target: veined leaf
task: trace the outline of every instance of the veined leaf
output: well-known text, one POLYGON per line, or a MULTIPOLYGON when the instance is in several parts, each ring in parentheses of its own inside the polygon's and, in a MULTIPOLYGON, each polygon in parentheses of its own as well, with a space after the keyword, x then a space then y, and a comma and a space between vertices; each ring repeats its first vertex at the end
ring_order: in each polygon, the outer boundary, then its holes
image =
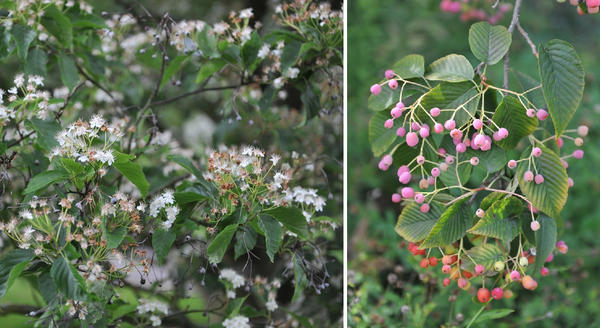
POLYGON ((387 151, 397 138, 396 129, 400 126, 395 126, 390 129, 384 128, 384 122, 390 118, 389 113, 383 112, 379 112, 372 116, 369 122, 369 130, 368 132, 370 145, 373 152, 375 156, 380 156, 387 151))
POLYGON ((535 232, 536 248, 535 272, 539 272, 539 271, 544 264, 548 256, 553 250, 555 246, 557 237, 557 228, 556 223, 554 219, 545 215, 541 215, 537 218, 540 224, 540 229, 535 232))
POLYGON ((479 235, 486 236, 502 240, 509 243, 519 232, 517 216, 524 210, 522 202, 515 197, 510 197, 499 200, 494 203, 486 210, 484 216, 467 232, 479 235))
MULTIPOLYGON (((476 264, 480 264, 484 266, 486 270, 491 270, 493 266, 496 261, 503 260, 504 254, 502 250, 496 244, 485 243, 473 247, 466 253, 474 260, 476 264)), ((466 261, 468 269, 472 272, 471 268, 474 268, 475 264, 470 261, 466 261)))
POLYGON ((513 149, 523 137, 530 135, 537 128, 538 122, 537 118, 527 116, 525 108, 517 98, 511 95, 506 95, 496 109, 492 119, 498 126, 506 128, 509 132, 508 136, 503 140, 496 142, 498 145, 507 150, 513 149))
POLYGON ((427 248, 443 246, 451 243, 461 238, 465 235, 471 224, 471 214, 468 208, 465 204, 466 198, 464 198, 457 201, 448 207, 426 237, 421 246, 423 248, 427 248))
POLYGON ((14 249, 5 254, 0 260, 0 299, 4 296, 15 280, 27 266, 33 257, 33 253, 31 250, 19 249, 14 249))
POLYGON ((416 54, 411 54, 404 57, 394 64, 392 70, 398 75, 402 78, 406 80, 406 79, 423 77, 425 72, 424 63, 424 57, 420 55, 416 54))
POLYGON ((426 78, 430 80, 437 80, 451 82, 459 82, 472 80, 474 77, 474 70, 467 58, 461 55, 451 54, 434 61, 430 66, 430 73, 426 75, 426 78))
POLYGON ((512 36, 504 26, 492 26, 487 22, 479 22, 472 25, 469 31, 469 41, 470 49, 477 59, 489 65, 495 64, 503 58, 510 46, 512 40, 512 36))
POLYGON ((410 242, 418 242, 426 238, 444 211, 444 209, 442 205, 436 202, 430 202, 430 209, 426 214, 420 211, 420 205, 415 202, 411 202, 404 207, 401 214, 399 215, 397 223, 395 227, 395 231, 406 240, 410 242))
POLYGON ((213 240, 210 244, 207 249, 207 255, 210 262, 216 264, 220 263, 238 227, 238 224, 233 224, 224 228, 213 240))

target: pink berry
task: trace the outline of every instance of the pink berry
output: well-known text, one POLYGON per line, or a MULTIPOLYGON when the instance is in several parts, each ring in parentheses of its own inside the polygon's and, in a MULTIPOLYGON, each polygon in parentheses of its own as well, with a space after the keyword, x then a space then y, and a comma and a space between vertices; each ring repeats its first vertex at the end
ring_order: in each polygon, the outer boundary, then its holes
POLYGON ((408 132, 406 136, 406 142, 409 147, 413 147, 415 146, 419 143, 419 139, 418 135, 414 132, 408 132))
POLYGON ((378 168, 383 171, 387 171, 389 168, 389 166, 382 162, 384 161, 380 161, 378 164, 378 168))
POLYGON ((541 275, 544 276, 548 276, 549 272, 549 269, 545 267, 542 267, 540 270, 541 275))
POLYGON ((410 182, 411 178, 411 174, 408 172, 403 172, 399 177, 399 182, 403 184, 406 184, 410 182))
POLYGON ((537 220, 533 220, 533 222, 532 220, 530 226, 533 231, 536 231, 540 229, 540 224, 537 220))
POLYGON ((538 119, 541 121, 545 120, 548 116, 548 112, 543 109, 539 109, 536 114, 538 119))
POLYGON ((481 147, 484 145, 485 141, 485 135, 481 134, 477 134, 477 136, 473 139, 473 143, 478 146, 481 147))
POLYGON ((584 153, 584 151, 580 149, 578 149, 573 152, 573 157, 577 159, 581 159, 583 157, 584 153))
POLYGON ((405 106, 402 101, 400 101, 396 104, 395 108, 396 107, 400 109, 404 109, 405 107, 405 106))
POLYGON ((523 179, 528 182, 529 182, 533 181, 534 177, 533 172, 532 172, 529 170, 527 171, 523 174, 523 179))
POLYGON ((536 289, 538 284, 537 283, 531 276, 527 275, 525 276, 524 276, 522 280, 522 284, 524 288, 530 290, 534 290, 536 289))
POLYGON ((450 130, 454 129, 456 126, 456 124, 454 120, 450 119, 451 120, 447 120, 444 124, 445 129, 450 130))
POLYGON ((565 169, 569 167, 568 162, 566 160, 562 159, 561 158, 561 163, 562 163, 565 169))
POLYGON ((388 86, 392 89, 396 89, 398 86, 398 84, 397 80, 391 80, 388 82, 388 86))
POLYGON ((485 270, 484 266, 480 264, 477 264, 475 267, 475 272, 477 275, 481 275, 485 270))
POLYGON ((547 258, 545 262, 547 262, 548 263, 553 261, 554 257, 553 253, 550 253, 547 258))
POLYGON ((398 177, 400 177, 402 173, 406 172, 410 173, 410 170, 408 166, 404 165, 403 165, 398 168, 397 173, 398 177))
POLYGON ((544 182, 544 178, 541 174, 537 174, 534 179, 536 184, 540 184, 544 182))
POLYGON ((509 160, 508 165, 509 168, 512 169, 516 168, 517 164, 518 163, 514 160, 509 160))
POLYGON ((464 153, 466 150, 466 145, 463 143, 458 143, 456 146, 456 151, 459 153, 464 153))
POLYGON ((430 210, 430 205, 426 203, 425 203, 421 205, 420 210, 421 212, 426 213, 430 210))
POLYGON ((404 187, 403 189, 402 187, 401 193, 402 197, 407 199, 415 197, 414 196, 414 192, 413 188, 409 187, 404 187))
POLYGON ((440 156, 442 156, 446 154, 446 150, 443 148, 438 148, 438 153, 442 155, 440 156))
POLYGON ((454 161, 454 157, 449 155, 450 156, 446 156, 445 161, 446 164, 451 165, 453 164, 455 160, 454 161))
POLYGON ((451 281, 451 279, 449 278, 444 278, 443 281, 443 286, 445 287, 449 285, 450 285, 451 281))
POLYGON ((441 173, 439 168, 435 167, 431 169, 431 175, 434 177, 438 177, 440 174, 441 173))
POLYGON ((532 150, 532 155, 539 158, 542 154, 542 150, 538 147, 534 147, 532 150))
POLYGON ((430 109, 430 113, 432 117, 437 117, 439 116, 441 111, 440 110, 438 107, 435 107, 430 109))
POLYGON ((421 127, 419 123, 415 122, 414 121, 411 125, 412 130, 419 130, 421 127))
POLYGON ((386 70, 385 73, 385 78, 388 79, 392 79, 394 77, 395 73, 394 74, 393 70, 386 70))
POLYGON ((428 177, 427 177, 426 181, 428 184, 429 185, 433 185, 435 182, 435 178, 431 176, 430 176, 428 177))
POLYGON ((555 141, 558 147, 561 148, 563 147, 564 142, 562 138, 557 138, 559 139, 555 139, 555 141))
POLYGON ((394 124, 394 120, 392 119, 387 119, 384 124, 384 126, 386 129, 390 129, 392 128, 394 124))
POLYGON ((582 125, 577 128, 577 132, 580 137, 585 137, 588 133, 589 129, 588 126, 582 125))
POLYGON ((477 130, 481 129, 483 126, 483 122, 479 119, 475 119, 473 122, 473 127, 477 130))
POLYGON ((423 194, 419 193, 414 196, 414 198, 415 202, 420 204, 421 202, 422 204, 425 198, 423 194))
POLYGON ((475 213, 477 217, 482 218, 484 217, 485 213, 486 212, 482 209, 481 208, 477 209, 476 213, 475 213))
POLYGON ((468 280, 464 278, 459 278, 458 280, 458 284, 459 288, 465 288, 467 285, 468 284, 468 280))
POLYGON ((450 135, 453 139, 461 139, 463 135, 463 134, 460 130, 456 129, 452 129, 454 130, 451 130, 450 135))
POLYGON ((527 109, 526 114, 529 117, 533 117, 537 114, 536 113, 535 109, 529 108, 531 109, 527 109))
MULTIPOLYGON (((600 6, 595 6, 597 7, 587 7, 587 10, 589 14, 595 14, 599 12, 600 12, 600 6)), ((578 9, 580 9, 579 7, 578 9)))
POLYGON ((406 133, 406 129, 403 127, 399 127, 401 128, 398 128, 396 132, 397 136, 402 137, 404 137, 406 133))
POLYGON ((442 272, 445 274, 449 274, 451 271, 451 266, 446 264, 445 263, 442 267, 442 272))
POLYGON ((560 253, 565 254, 568 252, 568 247, 565 242, 561 240, 557 242, 556 246, 560 253))
POLYGON ((420 165, 424 164, 425 160, 425 157, 421 155, 418 155, 416 158, 417 163, 420 165))
POLYGON ((370 91, 373 95, 379 95, 382 89, 380 84, 375 84, 371 86, 370 91))
POLYGON ((395 194, 392 194, 392 202, 395 203, 399 203, 401 200, 401 195, 397 193, 393 193, 395 194))
POLYGON ((489 136, 485 136, 485 139, 483 145, 480 147, 482 151, 487 151, 491 149, 492 141, 491 137, 489 136))
POLYGON ((494 132, 492 136, 493 138, 493 140, 498 141, 502 140, 502 139, 499 133, 498 132, 494 132))
POLYGON ((519 272, 515 270, 511 271, 510 275, 510 279, 513 281, 518 281, 520 278, 521 277, 519 272))
POLYGON ((387 154, 388 155, 384 155, 381 161, 387 166, 389 166, 393 163, 393 159, 391 155, 387 154))
POLYGON ((444 130, 443 125, 440 123, 435 123, 434 126, 434 132, 438 134, 442 133, 444 130))
POLYGON ((403 111, 401 108, 395 107, 391 109, 390 114, 394 119, 397 118, 398 118, 402 115, 403 111))
POLYGON ((477 166, 479 163, 479 158, 477 157, 472 157, 470 160, 470 164, 474 166, 477 166))
POLYGON ((573 187, 574 183, 573 179, 569 177, 568 178, 568 186, 569 188, 573 187))
POLYGON ((497 131, 501 139, 502 139, 506 138, 509 134, 508 130, 506 128, 502 127, 497 131))
POLYGON ((424 139, 428 137, 430 132, 430 128, 425 125, 421 127, 419 131, 419 135, 424 139))
POLYGON ((497 287, 492 290, 491 295, 493 299, 498 300, 502 298, 504 293, 504 292, 501 287, 497 287))
POLYGON ((439 168, 443 171, 447 171, 449 167, 449 165, 445 163, 440 163, 439 168))
POLYGON ((589 7, 596 7, 600 6, 600 0, 586 0, 586 6, 589 7))

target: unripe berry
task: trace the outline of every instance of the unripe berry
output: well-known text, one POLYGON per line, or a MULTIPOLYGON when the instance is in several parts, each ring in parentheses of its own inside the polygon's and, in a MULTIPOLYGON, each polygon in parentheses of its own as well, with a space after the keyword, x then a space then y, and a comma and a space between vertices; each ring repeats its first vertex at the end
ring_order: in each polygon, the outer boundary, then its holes
POLYGON ((440 123, 435 123, 434 128, 434 132, 438 134, 442 133, 444 130, 443 125, 440 123))
POLYGON ((399 182, 403 184, 406 184, 410 182, 411 178, 411 174, 408 172, 404 172, 400 175, 399 180, 399 182))
POLYGON ((573 151, 573 157, 577 159, 581 159, 583 157, 584 153, 584 151, 580 149, 573 151))
POLYGON ((541 121, 545 120, 548 116, 548 112, 546 110, 542 109, 539 109, 536 114, 538 119, 541 121))
POLYGON ((568 186, 569 188, 573 187, 574 183, 573 179, 569 177, 568 178, 568 186))
POLYGON ((481 129, 483 126, 483 122, 479 119, 475 119, 473 122, 473 127, 477 130, 481 129))
POLYGON ((393 193, 395 194, 392 194, 392 202, 397 203, 399 203, 401 200, 401 195, 397 193, 393 193))
POLYGON ((463 143, 458 143, 456 146, 456 151, 459 153, 464 153, 466 150, 466 145, 463 143))
POLYGON ((532 155, 536 157, 540 157, 542 155, 542 151, 541 148, 537 147, 534 147, 532 150, 532 155))
POLYGON ((501 272, 504 268, 504 262, 500 261, 496 261, 494 264, 494 268, 497 272, 501 272))
POLYGON ((445 129, 450 130, 454 129, 456 126, 456 122, 454 120, 450 119, 451 120, 447 120, 444 124, 445 129))
POLYGON ((375 84, 371 86, 370 91, 373 95, 377 95, 380 94, 381 90, 382 90, 381 85, 377 84, 375 84))
POLYGON ((425 203, 421 205, 420 210, 423 213, 427 213, 430 209, 430 205, 426 203, 425 203))
POLYGON ((389 166, 392 165, 393 161, 393 157, 391 155, 387 154, 388 155, 383 156, 382 161, 385 165, 389 166))
POLYGON ((469 281, 467 279, 463 278, 459 278, 457 282, 459 288, 463 289, 468 288, 469 281))
POLYGON ((441 156, 445 155, 446 154, 446 150, 445 149, 440 147, 439 149, 438 147, 438 153, 442 155, 441 156))
POLYGON ((427 258, 423 258, 420 263, 420 267, 423 268, 427 268, 429 265, 429 260, 427 258))
POLYGON ((435 167, 431 169, 431 175, 434 177, 438 177, 440 174, 441 173, 439 168, 435 167))
POLYGON ((450 285, 451 281, 451 279, 449 278, 444 278, 443 281, 443 286, 445 287, 449 285, 450 285))
POLYGON ((472 157, 470 160, 470 164, 474 166, 477 166, 479 163, 479 158, 477 157, 472 157))
POLYGON ((390 114, 392 117, 393 119, 398 118, 402 115, 403 111, 403 109, 396 107, 395 107, 391 109, 390 114))
POLYGON ((449 167, 448 164, 444 163, 440 163, 439 166, 439 168, 443 171, 447 171, 449 167))
POLYGON ((549 274, 549 269, 545 267, 542 267, 540 270, 540 274, 543 276, 548 276, 549 274))
POLYGON ((513 297, 513 292, 510 290, 506 290, 504 293, 504 297, 505 299, 509 299, 513 297))
POLYGON ((423 194, 419 193, 414 196, 414 198, 415 202, 419 204, 423 203, 424 199, 425 198, 423 194))
POLYGON ((584 137, 588 134, 588 126, 582 125, 577 128, 577 132, 579 136, 584 137))
POLYGON ((479 275, 481 275, 485 270, 484 266, 480 264, 477 264, 474 269, 476 274, 479 275))
POLYGON ((398 84, 397 80, 391 80, 388 82, 388 86, 392 89, 396 89, 398 86, 398 84))
POLYGON ((498 132, 494 132, 492 136, 495 141, 499 141, 502 140, 502 139, 498 132))
POLYGON ((565 254, 568 252, 568 247, 565 242, 561 240, 557 242, 556 246, 560 253, 565 254))
POLYGON ((390 129, 392 128, 394 124, 394 120, 392 119, 388 119, 384 122, 384 126, 386 129, 390 129))
POLYGON ((523 175, 523 179, 528 182, 529 182, 533 181, 534 177, 533 171, 532 173, 529 169, 528 171, 526 171, 523 175))
POLYGON ((394 77, 395 73, 394 74, 393 70, 386 70, 385 73, 385 78, 388 79, 392 79, 394 77))
POLYGON ((403 189, 402 187, 401 193, 402 197, 406 199, 413 198, 414 196, 414 192, 413 188, 409 187, 404 187, 403 189))
POLYGON ((396 132, 397 136, 402 137, 404 137, 406 133, 406 129, 403 127, 399 127, 401 128, 398 128, 396 132))
POLYGON ((430 130, 428 126, 426 124, 419 129, 419 135, 424 139, 428 137, 430 133, 430 130))
POLYGON ((488 289, 484 288, 480 288, 477 293, 477 297, 480 302, 483 303, 487 303, 490 299, 490 293, 488 289))
POLYGON ((439 116, 441 111, 438 107, 435 107, 430 109, 430 113, 432 117, 437 117, 439 116))
POLYGON ((389 168, 389 166, 384 164, 383 161, 380 161, 378 164, 378 168, 383 171, 387 171, 389 168))
POLYGON ((536 184, 540 184, 544 182, 544 178, 541 174, 537 174, 534 179, 536 184))
POLYGON ((451 266, 446 264, 445 263, 442 267, 442 272, 445 274, 449 274, 451 271, 451 266))
POLYGON ((521 277, 519 272, 515 270, 514 270, 512 271, 511 271, 510 275, 510 279, 513 281, 518 281, 521 277))
POLYGON ((406 136, 406 142, 409 147, 413 147, 415 146, 419 143, 419 139, 418 135, 414 132, 408 132, 406 136))
POLYGON ((482 151, 487 151, 491 149, 492 141, 490 137, 489 136, 485 136, 485 139, 483 145, 480 147, 482 151))
POLYGON ((425 161, 425 157, 421 155, 419 155, 416 157, 416 161, 419 165, 423 165, 425 161))
POLYGON ((446 164, 451 165, 454 163, 454 157, 449 155, 450 156, 446 156, 445 161, 446 164))
POLYGON ((463 134, 460 130, 456 129, 452 129, 450 133, 450 136, 454 139, 461 139, 463 135, 463 134))
POLYGON ((524 276, 522 280, 522 284, 525 289, 531 290, 535 290, 537 287, 537 283, 531 276, 527 275, 525 276, 524 276))
POLYGON ((485 135, 481 134, 477 134, 476 138, 475 136, 472 142, 476 145, 476 146, 481 147, 484 145, 485 141, 485 135))
POLYGON ((477 209, 475 214, 476 214, 477 217, 482 218, 484 217, 485 213, 486 212, 482 209, 481 208, 477 209))
POLYGON ((531 222, 530 226, 533 231, 536 231, 540 229, 540 225, 539 221, 535 220, 531 222))
POLYGON ((407 165, 403 165, 398 168, 397 173, 398 177, 400 177, 402 173, 410 173, 410 169, 407 165))
POLYGON ((429 176, 428 178, 427 176, 427 181, 429 185, 434 185, 435 183, 435 178, 431 176, 429 176))
POLYGON ((506 128, 502 127, 497 131, 501 139, 502 139, 506 138, 509 134, 508 130, 506 128))
POLYGON ((429 259, 429 265, 432 266, 432 267, 437 265, 438 263, 438 259, 436 257, 432 257, 430 258, 429 259))
POLYGON ((520 257, 519 260, 519 265, 523 267, 527 267, 529 263, 529 261, 527 257, 520 257))
POLYGON ((529 108, 531 109, 527 109, 526 113, 528 117, 533 117, 537 114, 536 113, 535 109, 529 108))
POLYGON ((497 287, 492 290, 491 295, 493 299, 498 300, 502 298, 504 294, 504 292, 501 287, 497 287))
POLYGON ((577 147, 581 147, 582 146, 584 142, 582 138, 578 137, 576 138, 575 138, 574 142, 577 147))
POLYGON ((518 163, 514 160, 509 160, 508 165, 509 168, 512 169, 516 168, 517 164, 518 163))
POLYGON ((404 109, 405 107, 405 106, 402 101, 399 101, 396 105, 395 107, 400 109, 404 109))

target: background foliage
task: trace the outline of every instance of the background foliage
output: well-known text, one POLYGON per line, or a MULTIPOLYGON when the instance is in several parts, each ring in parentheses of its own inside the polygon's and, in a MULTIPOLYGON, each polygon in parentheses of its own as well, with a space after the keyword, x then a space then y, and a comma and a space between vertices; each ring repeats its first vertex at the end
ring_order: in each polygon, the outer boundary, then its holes
MULTIPOLYGON (((397 60, 410 53, 424 54, 426 63, 449 53, 469 54, 468 30, 472 22, 462 22, 457 15, 440 12, 439 1, 356 0, 348 4, 348 132, 348 156, 349 168, 349 215, 348 220, 350 285, 349 303, 350 325, 358 327, 392 326, 431 327, 459 323, 473 315, 479 308, 466 293, 454 295, 453 289, 438 290, 434 277, 425 274, 393 229, 400 208, 388 199, 398 185, 393 172, 381 173, 377 168, 378 158, 373 157, 368 143, 367 128, 371 113, 367 108, 368 88, 397 60)), ((581 107, 572 121, 572 126, 582 123, 592 126, 585 149, 587 160, 574 162, 569 169, 576 185, 569 191, 569 199, 562 215, 566 223, 561 237, 570 247, 570 255, 556 258, 549 277, 541 279, 539 287, 535 292, 521 292, 514 299, 498 301, 517 310, 513 314, 495 323, 499 328, 526 325, 534 327, 574 327, 599 325, 594 308, 600 300, 594 274, 599 269, 600 263, 596 258, 599 244, 593 233, 600 227, 597 217, 600 210, 595 198, 600 188, 599 180, 594 170, 600 156, 598 134, 593 124, 599 117, 600 109, 597 77, 600 71, 596 63, 599 46, 593 28, 598 24, 596 16, 579 16, 569 5, 547 0, 523 3, 520 20, 536 44, 556 38, 566 40, 573 44, 583 61, 586 74, 586 89, 581 107)), ((537 77, 537 62, 524 40, 515 32, 511 50, 511 67, 537 77)), ((490 78, 499 82, 502 73, 499 68, 487 73, 490 78)), ((498 23, 507 26, 510 18, 508 14, 498 23)))

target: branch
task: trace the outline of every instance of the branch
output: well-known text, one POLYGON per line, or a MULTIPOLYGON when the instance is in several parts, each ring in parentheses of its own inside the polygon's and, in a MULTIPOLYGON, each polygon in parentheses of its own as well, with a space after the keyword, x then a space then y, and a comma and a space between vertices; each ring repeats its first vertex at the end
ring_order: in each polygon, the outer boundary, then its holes
POLYGON ((518 30, 524 38, 531 48, 533 54, 536 58, 539 57, 536 46, 535 45, 530 38, 528 34, 522 27, 520 23, 518 21, 517 26, 517 28, 518 30))
POLYGON ((165 105, 179 100, 181 99, 208 91, 217 91, 229 89, 235 89, 250 83, 239 83, 241 84, 216 87, 202 88, 179 95, 171 98, 158 101, 151 103, 150 106, 153 107, 165 105))
MULTIPOLYGON (((522 1, 523 0, 516 0, 515 5, 513 10, 513 14, 511 22, 508 28, 509 33, 513 34, 512 33, 519 22, 519 13, 522 1)), ((509 53, 508 51, 504 57, 504 81, 503 85, 504 89, 508 89, 509 79, 508 75, 510 67, 509 66, 509 53)))
POLYGON ((29 305, 10 304, 6 304, 4 305, 0 305, 0 316, 14 314, 31 315, 29 314, 33 313, 37 316, 36 312, 40 309, 37 307, 29 305))

